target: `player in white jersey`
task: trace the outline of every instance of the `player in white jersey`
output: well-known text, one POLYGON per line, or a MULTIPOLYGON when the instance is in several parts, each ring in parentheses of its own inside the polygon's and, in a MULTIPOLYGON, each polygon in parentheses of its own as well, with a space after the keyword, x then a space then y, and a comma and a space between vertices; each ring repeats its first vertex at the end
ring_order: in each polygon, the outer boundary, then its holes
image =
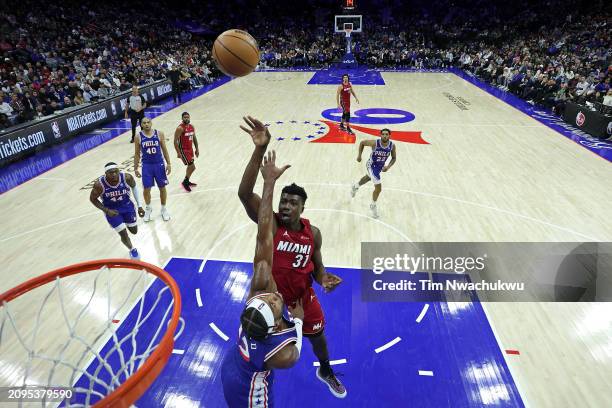
POLYGON ((390 139, 391 132, 388 128, 381 129, 381 138, 377 140, 364 140, 360 142, 357 161, 361 162, 361 157, 365 146, 372 147, 372 152, 366 166, 367 174, 351 187, 351 196, 354 197, 359 187, 371 180, 374 184, 374 190, 372 196, 372 202, 370 206, 373 218, 378 218, 377 201, 382 189, 380 173, 388 171, 392 167, 396 161, 396 149, 394 144, 390 139), (390 155, 392 160, 386 166, 386 162, 390 155))

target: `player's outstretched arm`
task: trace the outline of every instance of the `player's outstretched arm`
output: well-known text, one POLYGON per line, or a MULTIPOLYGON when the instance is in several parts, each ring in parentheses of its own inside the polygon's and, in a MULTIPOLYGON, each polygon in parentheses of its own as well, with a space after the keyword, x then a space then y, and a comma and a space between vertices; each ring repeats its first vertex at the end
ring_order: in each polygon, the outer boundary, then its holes
POLYGON ((284 172, 284 171, 291 166, 287 165, 281 168, 277 168, 275 164, 275 152, 271 151, 264 159, 261 168, 262 175, 264 179, 264 184, 262 196, 258 214, 258 229, 256 245, 256 251, 254 259, 254 273, 250 289, 249 298, 259 291, 276 292, 277 288, 271 273, 272 267, 274 235, 273 231, 274 215, 273 217, 272 202, 274 188, 276 181, 284 172))
POLYGON ((248 215, 254 222, 258 222, 258 212, 260 205, 261 198, 253 192, 253 190, 257 177, 257 175, 270 139, 270 134, 268 130, 261 121, 249 116, 243 118, 248 127, 240 126, 241 129, 250 135, 253 141, 255 148, 243 174, 239 187, 238 195, 248 215))

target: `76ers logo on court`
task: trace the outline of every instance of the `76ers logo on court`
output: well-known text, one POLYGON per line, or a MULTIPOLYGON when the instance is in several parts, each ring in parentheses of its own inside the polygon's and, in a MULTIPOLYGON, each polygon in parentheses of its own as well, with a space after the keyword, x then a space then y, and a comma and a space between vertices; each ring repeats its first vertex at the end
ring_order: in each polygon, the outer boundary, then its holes
MULTIPOLYGON (((302 121, 293 120, 268 123, 264 126, 281 127, 281 133, 276 137, 277 141, 289 140, 298 141, 309 141, 313 143, 329 143, 352 144, 356 142, 357 137, 339 129, 339 124, 341 117, 341 112, 336 108, 325 109, 321 114, 326 120, 302 121), (295 129, 291 126, 301 126, 301 129, 295 129), (305 130, 307 136, 303 136, 305 130), (327 132, 324 131, 327 126, 327 132)), ((412 113, 401 109, 381 108, 371 108, 356 110, 351 116, 350 125, 353 130, 380 137, 380 128, 361 126, 365 124, 386 127, 395 124, 405 123, 413 121, 416 116, 412 113)), ((430 144, 422 138, 422 131, 403 131, 392 129, 391 139, 400 142, 418 144, 430 144)))
POLYGON ((576 122, 577 126, 582 127, 585 122, 586 118, 584 114, 581 112, 579 112, 576 117, 576 122))

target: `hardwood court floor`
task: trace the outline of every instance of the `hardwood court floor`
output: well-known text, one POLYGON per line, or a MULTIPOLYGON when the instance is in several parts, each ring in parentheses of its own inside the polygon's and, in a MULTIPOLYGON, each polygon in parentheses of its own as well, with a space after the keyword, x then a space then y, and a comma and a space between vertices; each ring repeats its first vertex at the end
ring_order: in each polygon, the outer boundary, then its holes
MULTIPOLYGON (((238 128, 242 115, 249 114, 269 123, 279 163, 292 165, 280 183, 295 182, 304 186, 309 194, 305 214, 323 233, 323 260, 328 265, 359 267, 361 241, 612 241, 612 224, 609 218, 611 164, 451 73, 382 73, 386 86, 354 86, 362 104, 353 104, 353 109, 388 108, 413 112, 415 121, 391 125, 392 130, 420 131, 428 144, 397 143, 398 162, 383 178, 383 191, 379 201, 380 220, 369 218, 371 185, 367 185, 351 200, 348 186, 365 174, 364 163, 355 162, 358 141, 372 137, 357 131, 357 144, 309 143, 310 124, 302 123, 322 120, 321 111, 335 107, 335 85, 306 85, 313 73, 261 72, 231 82, 154 119, 152 125, 171 138, 183 111, 189 111, 199 139, 201 153, 193 179, 199 185, 189 195, 179 185, 185 170, 169 142, 173 171, 170 178, 168 207, 173 220, 164 223, 159 216, 158 193, 153 189, 154 221, 140 224, 138 235, 133 240, 144 260, 161 266, 173 255, 241 261, 251 261, 256 229, 245 214, 235 192, 253 147, 248 136, 238 128), (463 111, 445 93, 463 100, 463 111)), ((3 216, 0 250, 4 271, 0 292, 54 268, 91 259, 127 256, 127 252, 100 213, 89 202, 87 185, 102 173, 105 162, 129 162, 134 153, 127 134, 94 149, 1 196, 0 209, 3 216)), ((612 307, 608 304, 489 303, 484 306, 502 349, 520 349, 520 356, 508 355, 507 360, 526 405, 538 407, 612 406, 612 307)), ((11 380, 0 371, 0 383, 11 380)))

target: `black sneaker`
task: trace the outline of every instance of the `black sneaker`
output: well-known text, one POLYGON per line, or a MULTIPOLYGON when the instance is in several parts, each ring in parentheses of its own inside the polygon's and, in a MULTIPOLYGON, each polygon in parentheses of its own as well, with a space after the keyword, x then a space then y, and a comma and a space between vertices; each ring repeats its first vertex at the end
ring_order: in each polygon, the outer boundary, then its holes
POLYGON ((134 143, 134 137, 132 137, 130 141, 130 143, 134 143))
POLYGON ((188 182, 189 186, 193 187, 197 186, 197 184, 190 181, 188 182))
POLYGON ((330 375, 326 377, 323 377, 320 372, 320 367, 318 367, 316 371, 316 375, 319 380, 327 385, 330 391, 335 397, 340 398, 345 398, 347 394, 346 388, 344 386, 338 379, 336 374, 332 370, 330 375))
POLYGON ((191 192, 192 191, 190 185, 188 183, 182 182, 181 184, 184 189, 188 192, 191 192))
POLYGON ((350 127, 347 127, 347 132, 352 135, 353 135, 355 134, 350 127))
POLYGON ((339 129, 342 131, 346 131, 346 128, 341 124, 340 126, 339 124, 339 129))

